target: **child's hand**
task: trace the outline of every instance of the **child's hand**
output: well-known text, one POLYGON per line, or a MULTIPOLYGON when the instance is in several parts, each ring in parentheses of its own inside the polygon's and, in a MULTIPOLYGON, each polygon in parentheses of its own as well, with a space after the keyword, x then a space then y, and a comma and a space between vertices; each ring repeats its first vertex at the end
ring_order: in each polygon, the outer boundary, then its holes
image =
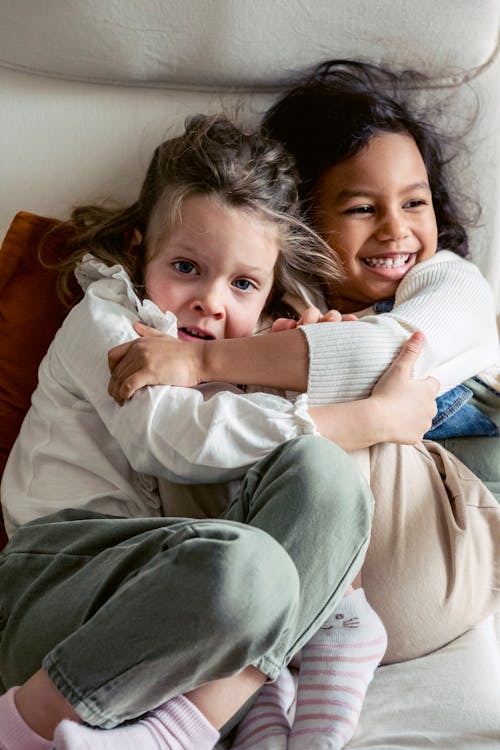
POLYGON ((317 307, 309 306, 304 312, 298 320, 283 318, 279 318, 272 324, 272 332, 287 330, 295 328, 301 325, 305 325, 326 322, 337 322, 358 320, 357 316, 352 314, 342 315, 338 310, 329 310, 323 316, 317 307))
POLYGON ((416 332, 408 339, 391 365, 374 387, 371 397, 378 405, 380 422, 384 436, 379 442, 393 442, 405 444, 413 444, 420 441, 425 433, 430 429, 433 418, 437 412, 436 399, 439 388, 438 380, 430 376, 422 380, 412 379, 412 370, 426 340, 422 333, 416 332))
POLYGON ((131 398, 138 389, 150 385, 167 384, 181 386, 190 386, 198 384, 197 371, 201 347, 194 343, 179 342, 176 338, 169 336, 138 322, 133 327, 141 337, 117 346, 108 352, 108 363, 111 375, 108 387, 109 394, 121 405, 126 400, 131 398))

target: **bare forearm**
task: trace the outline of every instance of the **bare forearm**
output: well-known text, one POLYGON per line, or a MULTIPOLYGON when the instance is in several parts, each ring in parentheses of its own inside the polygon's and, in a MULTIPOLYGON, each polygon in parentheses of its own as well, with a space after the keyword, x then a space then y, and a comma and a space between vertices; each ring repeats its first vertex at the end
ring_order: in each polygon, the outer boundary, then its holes
POLYGON ((361 449, 385 441, 385 430, 380 411, 372 398, 340 404, 317 406, 310 406, 308 410, 310 415, 314 421, 319 432, 322 436, 331 440, 347 451, 361 449))
POLYGON ((203 347, 203 357, 199 379, 205 381, 220 381, 238 384, 250 384, 287 389, 302 392, 307 389, 308 369, 308 348, 306 339, 300 329, 286 331, 239 339, 229 339, 206 342, 203 347))

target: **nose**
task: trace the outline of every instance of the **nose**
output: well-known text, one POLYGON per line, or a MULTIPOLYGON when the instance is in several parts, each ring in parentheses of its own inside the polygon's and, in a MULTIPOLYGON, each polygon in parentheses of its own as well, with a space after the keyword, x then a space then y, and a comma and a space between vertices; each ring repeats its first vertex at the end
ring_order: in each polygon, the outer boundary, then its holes
POLYGON ((406 217, 403 212, 397 209, 392 209, 386 211, 381 217, 377 230, 377 238, 381 241, 399 241, 404 239, 410 235, 410 229, 406 217))
POLYGON ((197 290, 197 294, 192 302, 192 309, 219 320, 224 318, 225 314, 225 308, 223 292, 217 284, 207 284, 197 290))

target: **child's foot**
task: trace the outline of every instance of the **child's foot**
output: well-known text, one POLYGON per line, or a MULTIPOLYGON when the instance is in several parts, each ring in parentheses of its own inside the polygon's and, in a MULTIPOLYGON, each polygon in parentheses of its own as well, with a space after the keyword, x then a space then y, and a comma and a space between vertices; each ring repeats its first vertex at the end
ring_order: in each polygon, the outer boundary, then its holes
POLYGON ((380 619, 367 601, 363 589, 357 589, 342 599, 335 611, 302 650, 299 676, 296 715, 288 743, 289 750, 313 750, 318 747, 336 750, 343 747, 351 738, 356 727, 367 688, 384 653, 387 645, 386 631, 380 619))
POLYGON ((54 735, 55 750, 138 750, 207 750, 212 750, 218 741, 220 735, 214 728, 187 698, 180 696, 170 700, 161 707, 149 713, 144 718, 111 730, 94 729, 88 726, 65 720, 58 725, 54 735))
POLYGON ((284 669, 274 683, 267 683, 262 687, 256 700, 239 725, 232 750, 286 750, 290 728, 290 724, 287 715, 295 696, 295 688, 293 679, 288 669, 284 669))
POLYGON ((26 723, 19 713, 15 703, 14 698, 17 688, 11 688, 8 692, 0 696, 0 750, 50 750, 53 746, 53 742, 42 737, 34 732, 26 723))

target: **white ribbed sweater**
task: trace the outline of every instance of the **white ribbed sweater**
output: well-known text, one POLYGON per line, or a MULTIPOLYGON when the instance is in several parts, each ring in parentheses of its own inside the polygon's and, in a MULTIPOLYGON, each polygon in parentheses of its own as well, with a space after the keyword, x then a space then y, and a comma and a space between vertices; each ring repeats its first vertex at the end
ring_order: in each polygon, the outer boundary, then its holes
POLYGON ((500 360, 500 356, 493 295, 489 286, 476 266, 448 251, 441 251, 430 259, 415 266, 400 283, 396 294, 394 308, 390 313, 374 314, 372 308, 364 312, 360 321, 303 326, 309 347, 309 404, 343 402, 368 396, 377 380, 392 361, 404 342, 413 331, 420 330, 426 335, 426 344, 414 370, 417 378, 433 375, 441 382, 441 393, 500 360))

